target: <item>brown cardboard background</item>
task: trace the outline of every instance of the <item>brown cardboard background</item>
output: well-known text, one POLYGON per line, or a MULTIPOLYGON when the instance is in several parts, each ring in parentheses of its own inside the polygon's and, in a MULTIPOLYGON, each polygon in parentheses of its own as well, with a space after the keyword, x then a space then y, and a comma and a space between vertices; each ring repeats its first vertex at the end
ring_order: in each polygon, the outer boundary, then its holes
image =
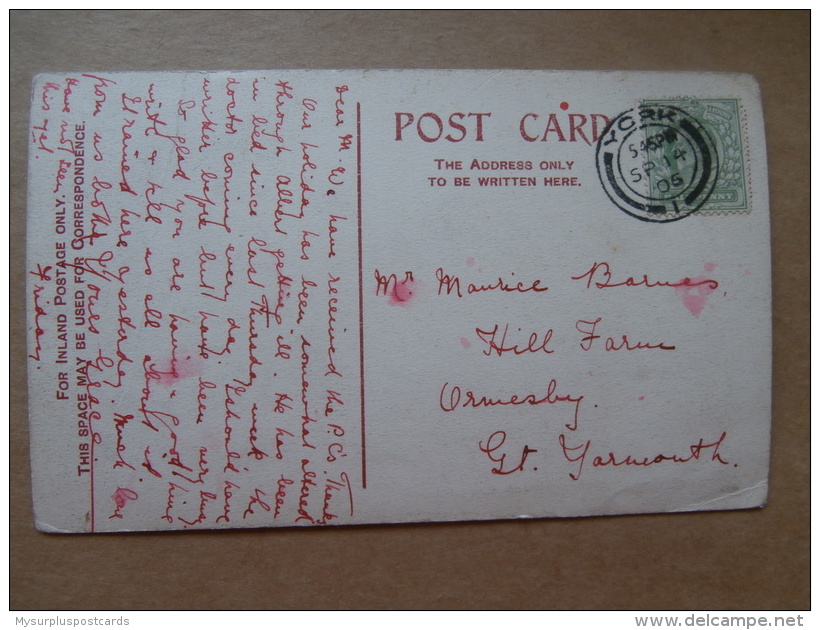
POLYGON ((21 11, 11 11, 11 245, 10 600, 11 609, 456 608, 803 609, 810 608, 809 282, 810 228, 809 132, 810 12, 399 12, 299 11, 271 12, 21 11), (28 99, 33 73, 46 71, 296 68, 481 68, 749 71, 761 82, 767 133, 771 195, 774 282, 774 397, 770 500, 764 510, 513 522, 157 534, 60 536, 37 533, 32 523, 26 416, 24 262, 28 99))

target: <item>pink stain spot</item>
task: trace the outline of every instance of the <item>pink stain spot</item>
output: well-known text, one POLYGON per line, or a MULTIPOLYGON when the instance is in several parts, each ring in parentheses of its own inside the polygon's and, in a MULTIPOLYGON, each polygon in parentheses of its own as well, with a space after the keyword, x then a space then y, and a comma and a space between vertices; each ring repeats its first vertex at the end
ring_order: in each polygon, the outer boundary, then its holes
POLYGON ((404 281, 395 283, 394 287, 389 296, 388 304, 392 306, 401 306, 406 307, 410 305, 414 297, 417 293, 420 285, 419 281, 406 279, 404 281))
POLYGON ((203 359, 197 354, 186 355, 181 359, 177 359, 176 363, 172 364, 171 358, 165 362, 158 363, 156 367, 156 372, 159 376, 159 382, 166 387, 171 387, 183 379, 200 376, 203 372, 203 359))
POLYGON ((138 498, 138 494, 134 491, 127 488, 118 487, 117 489, 111 497, 119 509, 125 506, 129 500, 135 500, 138 498))
POLYGON ((704 268, 706 272, 711 272, 715 270, 717 266, 716 263, 708 262, 709 263, 705 263, 704 268))
POLYGON ((461 336, 460 341, 462 347, 466 348, 470 348, 472 344, 467 338, 461 336))
POLYGON ((681 298, 685 307, 696 317, 700 315, 705 305, 707 297, 716 289, 707 277, 698 277, 689 279, 689 284, 684 284, 686 279, 681 280, 681 286, 676 286, 675 290, 681 298))
POLYGON ((466 260, 466 264, 469 266, 474 266, 475 264, 475 259, 472 257, 468 257, 466 260))
POLYGON ((594 376, 594 375, 592 371, 588 371, 588 374, 590 377, 594 376))
POLYGON ((640 396, 639 395, 638 400, 641 401, 645 400, 645 396, 640 396))

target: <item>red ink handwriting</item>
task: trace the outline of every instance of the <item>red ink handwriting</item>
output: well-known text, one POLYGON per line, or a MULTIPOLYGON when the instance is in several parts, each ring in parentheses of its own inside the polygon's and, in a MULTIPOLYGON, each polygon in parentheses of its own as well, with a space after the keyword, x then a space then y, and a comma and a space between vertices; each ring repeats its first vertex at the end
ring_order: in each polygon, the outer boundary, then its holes
POLYGON ((486 356, 496 355, 500 357, 507 353, 518 355, 529 353, 542 353, 551 354, 554 350, 547 348, 553 336, 553 329, 548 329, 539 340, 539 333, 534 332, 530 334, 526 345, 522 344, 507 345, 507 337, 509 330, 509 324, 505 324, 503 329, 497 324, 490 330, 475 329, 476 335, 488 345, 482 353, 486 356))
POLYGON ((487 455, 491 461, 498 465, 491 469, 492 474, 499 475, 508 475, 517 472, 523 471, 528 456, 532 453, 537 452, 537 450, 524 445, 520 459, 518 463, 515 467, 505 469, 506 452, 500 453, 498 452, 505 443, 507 438, 506 432, 502 430, 498 430, 491 434, 486 441, 479 442, 479 450, 487 455))
POLYGON ((258 439, 257 435, 258 431, 257 426, 257 413, 258 407, 256 403, 254 403, 251 410, 251 426, 249 432, 249 440, 251 448, 247 455, 254 457, 257 461, 268 457, 268 454, 257 447, 256 443, 258 439))
POLYGON ((60 91, 60 85, 52 82, 49 82, 44 85, 41 97, 41 101, 42 103, 41 108, 44 112, 51 109, 49 101, 52 98, 49 96, 49 92, 54 91, 60 91))
MULTIPOLYGON (((665 463, 684 464, 701 460, 702 455, 709 456, 706 461, 715 462, 722 465, 730 465, 719 452, 727 434, 725 430, 717 440, 707 443, 700 437, 697 442, 689 445, 687 454, 658 454, 654 456, 642 457, 629 454, 617 456, 612 452, 602 455, 595 455, 592 459, 591 463, 593 467, 618 467, 622 466, 644 468, 665 463)), ((568 473, 572 480, 579 480, 592 443, 591 439, 574 446, 570 446, 565 435, 561 434, 558 439, 565 459, 571 463, 577 463, 578 467, 575 473, 568 473)))
POLYGON ((343 124, 344 120, 343 119, 344 110, 342 106, 346 103, 343 99, 344 92, 350 91, 347 85, 335 86, 338 97, 335 102, 335 126, 339 126, 343 124))
POLYGON ((89 74, 83 74, 82 76, 93 79, 96 81, 94 85, 94 93, 96 97, 94 110, 92 115, 95 116, 102 110, 102 107, 107 98, 104 88, 106 88, 110 85, 116 85, 116 81, 89 74))
POLYGON ((441 409, 446 412, 452 412, 458 408, 479 408, 500 406, 539 405, 553 405, 561 403, 567 403, 573 406, 573 422, 564 426, 574 431, 578 425, 580 410, 580 405, 584 398, 583 394, 576 396, 570 394, 560 395, 556 394, 558 386, 556 379, 552 379, 548 384, 544 395, 532 393, 521 395, 517 394, 501 397, 494 397, 478 394, 471 390, 464 390, 459 386, 445 383, 440 392, 439 404, 441 409))
POLYGON ((341 277, 335 277, 329 273, 329 278, 327 283, 329 299, 327 308, 328 318, 327 330, 328 334, 328 347, 327 354, 328 358, 326 376, 333 375, 343 377, 337 368, 334 360, 336 351, 335 340, 335 327, 338 298, 335 296, 339 291, 335 284, 340 281, 341 277))
MULTIPOLYGON (((539 278, 531 282, 527 283, 521 281, 511 284, 512 280, 507 281, 499 277, 497 282, 486 285, 482 285, 471 283, 468 284, 466 292, 468 295, 482 292, 497 291, 512 293, 545 292, 549 288, 545 286, 540 286, 542 281, 539 278)), ((456 297, 460 298, 464 296, 461 287, 461 281, 459 277, 454 275, 450 275, 444 272, 443 268, 436 269, 436 277, 439 282, 438 291, 438 295, 455 293, 456 297)), ((515 275, 513 271, 511 275, 515 275)))
POLYGON ((224 504, 223 512, 216 520, 217 523, 224 521, 225 522, 230 522, 230 500, 233 495, 230 489, 240 489, 240 486, 226 479, 223 490, 224 504))
POLYGON ((332 258, 336 255, 335 248, 335 239, 334 234, 339 230, 336 226, 336 222, 342 220, 347 220, 347 217, 334 215, 330 215, 329 220, 329 230, 328 228, 329 239, 328 258, 332 258))
MULTIPOLYGON (((640 350, 650 350, 654 349, 665 350, 674 350, 677 348, 673 345, 668 345, 663 342, 652 344, 640 341, 634 342, 630 341, 627 335, 621 335, 620 341, 612 337, 607 337, 604 343, 604 348, 606 352, 625 350, 629 351, 640 350)), ((578 320, 575 326, 577 331, 584 335, 579 344, 584 352, 590 351, 595 341, 601 337, 601 335, 595 334, 597 325, 603 320, 599 317, 592 321, 582 320, 578 320)))
POLYGON ((204 96, 202 100, 200 109, 203 119, 200 125, 200 144, 197 151, 201 152, 212 144, 209 141, 211 137, 209 134, 215 130, 216 125, 208 115, 208 103, 212 98, 208 89, 210 85, 208 78, 204 78, 202 88, 204 96))
POLYGON ((42 327, 41 320, 48 316, 40 301, 40 295, 45 288, 45 286, 35 285, 32 293, 33 297, 34 319, 34 323, 35 345, 33 353, 28 355, 32 360, 40 361, 40 353, 42 349, 40 338, 46 333, 42 327))
POLYGON ((239 81, 234 78, 229 77, 226 82, 226 92, 229 98, 229 100, 226 106, 227 117, 226 128, 226 134, 233 134, 237 133, 237 129, 235 127, 235 123, 244 121, 235 116, 234 111, 236 107, 236 100, 234 86, 239 85, 239 81))
POLYGON ((714 290, 718 287, 718 282, 712 279, 706 278, 695 279, 691 278, 685 278, 677 282, 659 281, 650 280, 646 274, 642 275, 637 281, 634 277, 628 277, 624 280, 619 282, 613 282, 611 269, 609 264, 605 262, 595 262, 587 272, 579 276, 572 276, 573 280, 586 280, 587 289, 594 287, 598 289, 622 287, 643 287, 647 288, 662 287, 694 287, 705 285, 714 290))

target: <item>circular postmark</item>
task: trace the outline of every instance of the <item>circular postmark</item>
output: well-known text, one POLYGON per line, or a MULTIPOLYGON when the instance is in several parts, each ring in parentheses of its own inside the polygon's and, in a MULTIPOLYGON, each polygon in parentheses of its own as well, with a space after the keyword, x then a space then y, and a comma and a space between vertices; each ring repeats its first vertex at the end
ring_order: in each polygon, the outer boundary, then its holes
POLYGON ((632 216, 648 222, 669 222, 681 219, 696 211, 707 202, 715 187, 718 173, 718 153, 712 136, 701 122, 678 107, 667 105, 642 104, 620 114, 612 120, 598 140, 596 155, 596 166, 601 183, 609 198, 621 209, 632 216))

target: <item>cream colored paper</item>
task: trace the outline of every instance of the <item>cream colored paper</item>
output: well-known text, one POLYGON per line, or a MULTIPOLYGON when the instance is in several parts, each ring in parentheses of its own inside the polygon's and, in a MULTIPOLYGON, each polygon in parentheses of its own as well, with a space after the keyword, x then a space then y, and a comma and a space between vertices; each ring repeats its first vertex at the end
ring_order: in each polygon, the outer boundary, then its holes
POLYGON ((37 76, 32 91, 27 289, 32 472, 37 527, 58 533, 511 518, 746 508, 764 504, 767 488, 770 412, 770 259, 765 137, 757 85, 744 75, 498 71, 266 71, 207 73, 81 73, 37 76))

